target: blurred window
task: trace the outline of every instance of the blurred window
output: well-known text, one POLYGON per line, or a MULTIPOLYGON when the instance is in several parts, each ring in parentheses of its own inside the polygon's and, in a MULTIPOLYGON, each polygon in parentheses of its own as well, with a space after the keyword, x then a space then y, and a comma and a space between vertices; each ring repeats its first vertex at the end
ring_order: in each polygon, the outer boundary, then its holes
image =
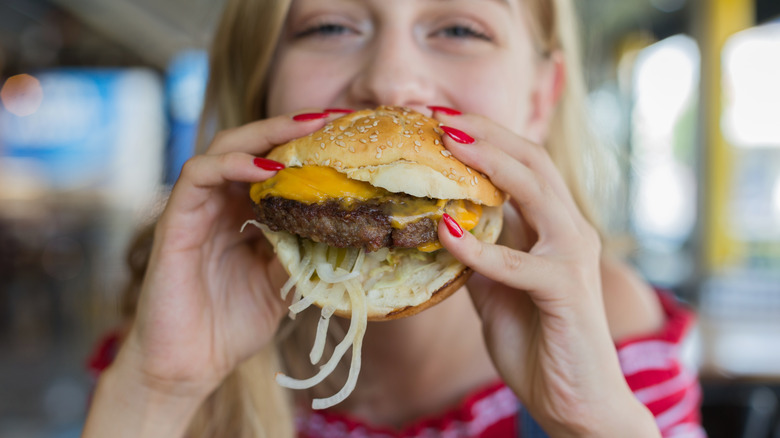
POLYGON ((640 246, 638 264, 651 282, 672 288, 687 279, 693 267, 690 256, 681 249, 690 237, 696 223, 697 191, 695 168, 695 139, 699 82, 700 56, 698 46, 692 38, 682 35, 678 35, 660 41, 641 50, 636 58, 632 83, 633 97, 631 128, 631 150, 633 205, 630 221, 640 246))

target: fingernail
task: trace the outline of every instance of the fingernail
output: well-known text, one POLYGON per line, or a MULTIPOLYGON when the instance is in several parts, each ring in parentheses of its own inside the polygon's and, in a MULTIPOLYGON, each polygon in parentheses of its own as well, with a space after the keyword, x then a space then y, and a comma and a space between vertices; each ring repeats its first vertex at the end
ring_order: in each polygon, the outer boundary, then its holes
POLYGON ((272 171, 278 171, 284 169, 285 165, 279 162, 265 158, 260 157, 256 157, 253 161, 254 165, 262 169, 272 171))
POLYGON ((476 140, 464 132, 454 128, 443 125, 439 127, 450 137, 454 140, 459 143, 466 144, 473 144, 476 140))
POLYGON ((457 115, 461 115, 463 114, 459 111, 455 109, 443 106, 436 106, 432 105, 427 107, 434 112, 440 112, 445 114, 454 116, 457 115))
POLYGON ((346 114, 354 112, 352 111, 354 110, 343 108, 328 108, 324 110, 324 112, 329 113, 341 113, 346 114))
POLYGON ((298 121, 307 121, 324 118, 328 116, 328 113, 324 112, 320 113, 306 113, 298 114, 292 117, 293 120, 298 121))
POLYGON ((445 224, 448 229, 449 233, 453 236, 457 238, 461 238, 464 234, 463 230, 459 224, 448 214, 444 212, 443 219, 445 224))

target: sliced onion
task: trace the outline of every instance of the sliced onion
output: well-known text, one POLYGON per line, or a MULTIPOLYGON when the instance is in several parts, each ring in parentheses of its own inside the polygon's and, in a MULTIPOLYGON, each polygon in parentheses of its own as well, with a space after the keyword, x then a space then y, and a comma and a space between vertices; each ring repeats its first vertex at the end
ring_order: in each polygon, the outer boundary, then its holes
MULTIPOLYGON (((306 268, 298 272, 298 277, 303 277, 297 282, 295 291, 290 308, 297 305, 300 302, 303 295, 307 288, 308 283, 305 279, 310 278, 313 274, 315 270, 315 266, 309 266, 306 268)), ((291 310, 288 315, 289 315, 290 319, 295 319, 295 315, 299 312, 294 312, 291 310)))
POLYGON ((346 283, 347 290, 349 294, 352 308, 352 322, 349 330, 352 331, 352 325, 357 324, 357 329, 354 333, 352 348, 352 358, 347 380, 345 384, 339 392, 330 397, 319 399, 314 399, 312 403, 312 409, 326 409, 339 403, 351 394, 355 387, 361 366, 361 357, 362 343, 367 324, 367 310, 365 293, 359 283, 353 280, 346 283))
MULTIPOLYGON (((340 360, 355 341, 356 335, 359 328, 361 316, 365 321, 367 312, 358 312, 352 311, 350 326, 347 333, 343 339, 336 347, 333 354, 326 364, 322 366, 319 372, 314 376, 305 380, 295 379, 280 373, 276 374, 276 380, 279 385, 292 389, 308 389, 322 382, 328 376, 332 373, 340 360)), ((350 293, 350 299, 355 300, 352 293, 350 293)), ((365 322, 362 327, 361 334, 365 329, 365 322)))
POLYGON ((321 360, 327 336, 327 332, 330 319, 336 308, 330 304, 322 308, 321 315, 318 325, 315 340, 310 355, 310 360, 312 364, 316 364, 321 360))
MULTIPOLYGON (((312 257, 311 251, 307 251, 305 246, 304 248, 302 260, 298 264, 294 273, 291 273, 290 277, 280 290, 281 299, 286 299, 289 292, 293 286, 300 286, 303 280, 309 280, 315 269, 312 265, 311 267, 312 257)), ((290 271, 294 270, 292 267, 290 271)))
POLYGON ((306 293, 307 294, 289 306, 289 311, 294 314, 298 314, 310 306, 318 299, 323 295, 322 293, 325 289, 325 283, 321 282, 317 282, 316 286, 306 293))
POLYGON ((316 265, 316 271, 318 276, 323 281, 334 284, 338 283, 342 283, 346 281, 357 277, 361 273, 357 272, 350 272, 340 268, 336 268, 334 272, 333 266, 326 262, 324 263, 320 263, 316 265))
POLYGON ((247 225, 252 225, 262 230, 264 226, 263 224, 256 220, 247 220, 242 225, 240 229, 240 231, 242 234, 247 225))

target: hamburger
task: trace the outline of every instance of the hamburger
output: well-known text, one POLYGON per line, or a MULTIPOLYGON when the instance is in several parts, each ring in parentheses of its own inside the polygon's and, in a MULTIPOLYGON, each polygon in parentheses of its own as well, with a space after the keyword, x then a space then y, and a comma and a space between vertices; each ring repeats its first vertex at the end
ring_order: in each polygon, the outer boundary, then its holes
POLYGON ((354 349, 346 387, 333 397, 313 401, 315 409, 328 407, 343 400, 354 387, 360 362, 360 347, 367 321, 384 321, 413 315, 444 300, 465 283, 472 271, 443 249, 438 241, 437 226, 444 212, 453 217, 462 227, 483 241, 496 242, 502 226, 501 205, 506 197, 485 176, 456 159, 443 145, 438 121, 407 108, 382 106, 378 108, 353 112, 334 120, 318 131, 274 148, 267 157, 287 166, 273 177, 250 186, 250 196, 256 217, 253 223, 262 229, 290 277, 281 290, 284 299, 295 288, 290 310, 292 317, 313 304, 321 309, 322 314, 311 356, 312 364, 320 361, 329 318, 334 314, 352 320, 347 335, 317 375, 308 380, 297 380, 277 374, 277 381, 284 386, 301 389, 311 387, 327 377, 350 346, 354 349))

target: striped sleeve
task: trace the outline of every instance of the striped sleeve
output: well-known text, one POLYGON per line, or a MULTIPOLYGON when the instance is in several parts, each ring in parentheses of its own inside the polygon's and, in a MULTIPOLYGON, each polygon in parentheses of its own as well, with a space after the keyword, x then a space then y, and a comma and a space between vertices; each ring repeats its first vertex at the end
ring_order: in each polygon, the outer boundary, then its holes
POLYGON ((659 295, 667 319, 664 328, 655 335, 623 341, 617 345, 619 359, 625 378, 637 398, 650 409, 664 438, 698 438, 707 437, 701 425, 700 412, 701 392, 696 371, 682 360, 683 345, 694 322, 694 316, 692 312, 678 303, 672 296, 663 293, 659 295))

